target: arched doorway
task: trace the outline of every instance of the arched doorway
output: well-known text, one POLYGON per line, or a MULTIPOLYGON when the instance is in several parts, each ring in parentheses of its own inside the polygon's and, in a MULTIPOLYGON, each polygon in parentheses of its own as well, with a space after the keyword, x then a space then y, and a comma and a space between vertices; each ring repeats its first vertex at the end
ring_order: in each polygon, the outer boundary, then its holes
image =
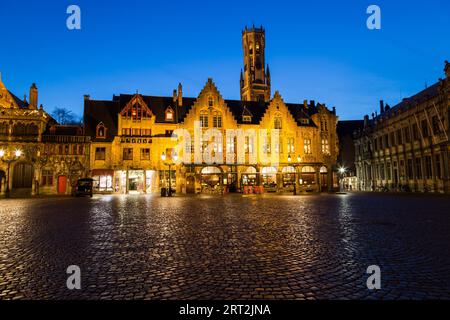
POLYGON ((33 178, 33 174, 34 172, 33 167, 31 164, 20 162, 21 163, 17 163, 14 167, 13 174, 13 188, 16 189, 23 189, 32 188, 33 178))
POLYGON ((327 190, 328 186, 328 176, 327 178, 328 172, 327 167, 323 166, 320 169, 320 176, 321 190, 327 190))

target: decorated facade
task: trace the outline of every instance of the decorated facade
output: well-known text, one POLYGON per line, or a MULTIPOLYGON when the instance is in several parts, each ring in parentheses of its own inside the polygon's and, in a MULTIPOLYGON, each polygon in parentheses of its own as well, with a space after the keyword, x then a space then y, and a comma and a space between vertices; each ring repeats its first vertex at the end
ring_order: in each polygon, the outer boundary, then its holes
POLYGON ((335 108, 328 109, 325 105, 306 100, 302 103, 286 103, 278 91, 272 96, 269 69, 265 64, 265 32, 261 27, 243 30, 244 69, 241 73, 241 100, 228 100, 223 97, 212 79, 208 79, 204 87, 197 97, 184 97, 182 85, 170 96, 162 97, 143 95, 139 93, 115 95, 108 101, 94 100, 85 95, 84 119, 86 135, 90 136, 90 174, 94 178, 96 191, 107 193, 142 193, 159 192, 161 187, 169 187, 181 193, 218 193, 249 190, 281 192, 295 189, 299 191, 327 191, 336 187, 335 167, 338 150, 338 139, 336 133, 337 118, 335 108))

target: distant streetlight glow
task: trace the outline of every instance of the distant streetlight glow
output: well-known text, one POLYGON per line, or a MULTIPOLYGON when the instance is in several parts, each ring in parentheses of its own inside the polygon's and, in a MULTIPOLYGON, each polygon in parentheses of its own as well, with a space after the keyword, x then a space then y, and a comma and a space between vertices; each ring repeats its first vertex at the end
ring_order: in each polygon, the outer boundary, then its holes
POLYGON ((6 152, 2 149, 0 149, 0 158, 4 157, 5 153, 6 152))
POLYGON ((22 151, 18 149, 15 151, 15 156, 18 157, 20 157, 22 155, 22 151))
POLYGON ((164 152, 163 152, 161 156, 162 161, 165 161, 166 160, 166 156, 164 152))

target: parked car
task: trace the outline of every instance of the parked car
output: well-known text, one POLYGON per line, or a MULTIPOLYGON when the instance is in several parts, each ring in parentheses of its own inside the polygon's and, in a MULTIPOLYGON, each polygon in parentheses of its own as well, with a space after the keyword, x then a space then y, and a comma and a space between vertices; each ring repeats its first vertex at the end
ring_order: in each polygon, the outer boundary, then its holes
POLYGON ((78 179, 75 189, 74 195, 77 196, 83 196, 87 195, 91 197, 93 196, 93 184, 94 180, 90 178, 85 178, 81 179, 78 179))

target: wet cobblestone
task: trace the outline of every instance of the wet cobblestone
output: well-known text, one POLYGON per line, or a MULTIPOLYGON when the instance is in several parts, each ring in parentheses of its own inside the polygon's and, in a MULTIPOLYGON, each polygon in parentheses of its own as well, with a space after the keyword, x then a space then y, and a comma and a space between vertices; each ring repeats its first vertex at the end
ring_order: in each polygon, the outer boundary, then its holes
POLYGON ((232 195, 221 197, 209 196, 163 198, 156 196, 96 196, 92 198, 0 199, 0 299, 425 299, 450 299, 450 197, 434 195, 353 194, 343 195, 324 195, 302 196, 250 196, 232 195), (79 265, 82 273, 82 290, 66 289, 66 268, 70 265, 79 265), (374 264, 381 266, 381 290, 371 291, 366 288, 366 267, 374 264))

